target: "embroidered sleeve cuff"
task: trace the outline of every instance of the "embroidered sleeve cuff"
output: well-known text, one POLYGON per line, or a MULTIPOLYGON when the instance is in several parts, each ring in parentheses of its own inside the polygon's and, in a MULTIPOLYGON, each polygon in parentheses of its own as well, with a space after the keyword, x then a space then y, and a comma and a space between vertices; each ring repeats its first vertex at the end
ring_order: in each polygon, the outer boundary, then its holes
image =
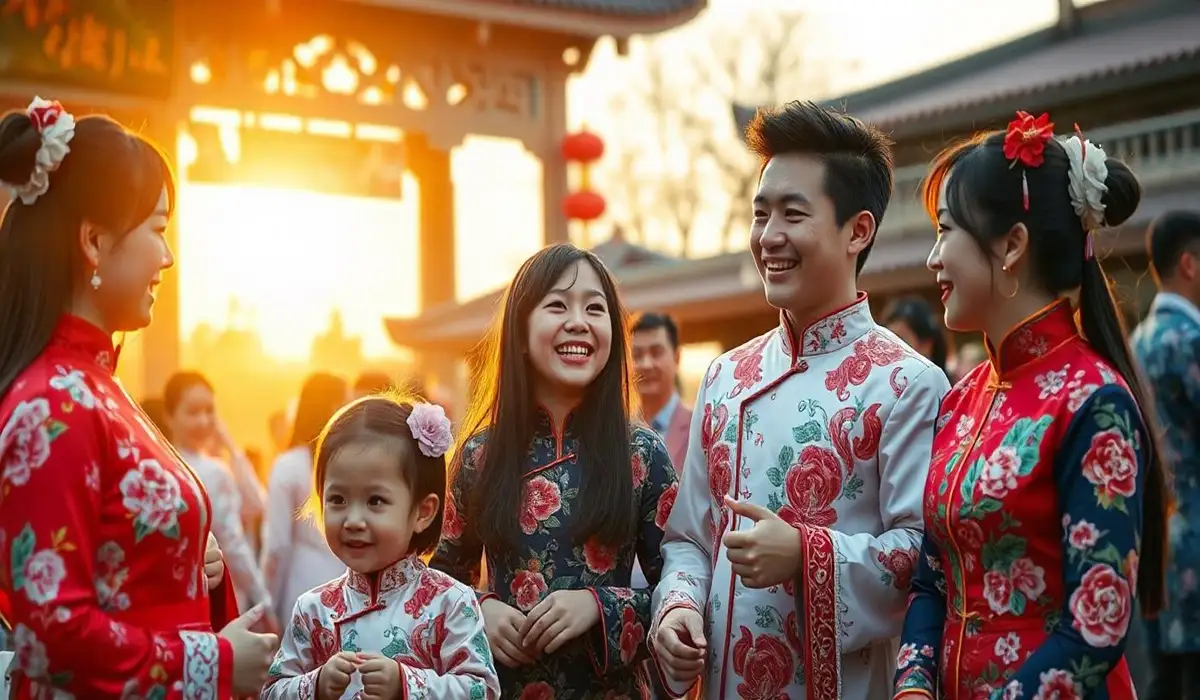
POLYGON ((220 653, 221 641, 215 633, 191 631, 183 631, 179 633, 183 644, 183 671, 182 696, 185 700, 209 698, 219 693, 221 677, 220 671, 221 663, 220 653))
POLYGON ((598 677, 604 677, 607 671, 609 654, 608 643, 608 631, 604 605, 597 590, 589 587, 587 591, 592 594, 598 613, 598 621, 588 638, 588 653, 594 669, 598 677), (595 638, 598 633, 599 639, 595 638))
POLYGON ((893 700, 916 700, 919 698, 927 698, 930 700, 935 700, 935 697, 932 692, 922 689, 906 689, 898 692, 893 696, 893 700))

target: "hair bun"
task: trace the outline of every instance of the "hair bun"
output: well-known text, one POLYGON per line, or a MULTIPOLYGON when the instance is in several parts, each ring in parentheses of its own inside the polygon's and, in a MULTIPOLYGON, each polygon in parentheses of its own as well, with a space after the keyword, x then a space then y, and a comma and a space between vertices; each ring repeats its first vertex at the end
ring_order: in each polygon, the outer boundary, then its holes
POLYGON ((38 151, 41 145, 41 137, 28 114, 24 111, 13 111, 4 116, 0 123, 0 181, 17 186, 26 184, 33 175, 38 151))
POLYGON ((1105 162, 1108 172, 1105 182, 1107 191, 1103 197, 1105 208, 1105 224, 1109 227, 1117 227, 1129 220, 1138 208, 1142 194, 1141 185, 1131 169, 1121 160, 1110 157, 1105 162))

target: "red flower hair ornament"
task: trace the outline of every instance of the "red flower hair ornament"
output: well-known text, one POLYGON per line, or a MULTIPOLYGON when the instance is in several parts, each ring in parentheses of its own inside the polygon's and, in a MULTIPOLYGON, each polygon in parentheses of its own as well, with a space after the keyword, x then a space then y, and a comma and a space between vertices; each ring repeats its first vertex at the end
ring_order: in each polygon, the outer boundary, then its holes
MULTIPOLYGON (((1016 166, 1018 162, 1027 168, 1040 166, 1045 160, 1044 153, 1047 142, 1053 138, 1053 125, 1047 112, 1035 117, 1024 111, 1018 111, 1016 118, 1009 123, 1005 135, 1003 150, 1005 157, 1010 160, 1010 168, 1016 166)), ((1023 171, 1022 178, 1023 205, 1025 211, 1029 211, 1030 205, 1027 177, 1023 171)))

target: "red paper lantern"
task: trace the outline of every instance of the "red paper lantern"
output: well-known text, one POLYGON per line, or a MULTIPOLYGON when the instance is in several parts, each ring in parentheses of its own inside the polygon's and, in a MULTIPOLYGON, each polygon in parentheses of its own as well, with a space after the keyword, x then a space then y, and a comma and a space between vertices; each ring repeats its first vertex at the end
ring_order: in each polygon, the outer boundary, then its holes
POLYGON ((606 209, 606 202, 602 196, 594 192, 585 190, 569 194, 564 200, 563 205, 564 212, 569 219, 584 221, 592 221, 601 217, 606 209))
POLYGON ((562 153, 565 159, 570 162, 590 163, 598 160, 603 156, 605 149, 604 141, 596 134, 586 131, 565 136, 562 143, 562 153))

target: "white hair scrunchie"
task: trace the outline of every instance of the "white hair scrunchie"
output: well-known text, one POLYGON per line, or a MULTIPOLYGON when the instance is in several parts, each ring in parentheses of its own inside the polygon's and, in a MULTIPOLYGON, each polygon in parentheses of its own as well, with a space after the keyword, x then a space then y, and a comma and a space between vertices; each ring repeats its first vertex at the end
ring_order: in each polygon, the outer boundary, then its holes
POLYGON ((48 191, 50 183, 49 178, 50 174, 59 168, 63 160, 70 151, 69 144, 75 134, 75 121, 73 116, 64 110, 59 103, 45 100, 36 96, 25 111, 39 134, 41 143, 36 155, 33 170, 28 181, 23 184, 6 183, 11 198, 18 198, 26 205, 31 205, 42 195, 48 191))
POLYGON ((1108 173, 1106 162, 1107 156, 1103 149, 1077 133, 1063 142, 1069 161, 1069 196, 1075 212, 1081 220, 1085 233, 1090 234, 1104 225, 1105 205, 1102 198, 1109 191, 1105 183, 1108 173))

